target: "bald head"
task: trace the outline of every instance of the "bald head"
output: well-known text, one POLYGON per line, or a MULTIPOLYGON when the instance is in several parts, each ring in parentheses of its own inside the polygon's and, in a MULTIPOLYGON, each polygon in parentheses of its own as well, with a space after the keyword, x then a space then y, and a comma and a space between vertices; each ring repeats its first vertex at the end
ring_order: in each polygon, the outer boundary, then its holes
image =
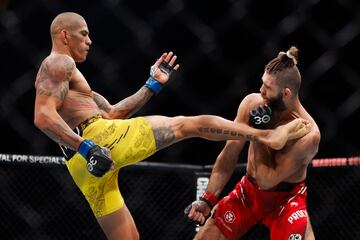
POLYGON ((52 39, 59 33, 63 30, 65 29, 66 30, 71 31, 77 27, 82 23, 85 22, 84 18, 80 15, 76 13, 72 12, 63 12, 56 16, 52 22, 51 26, 50 27, 50 32, 52 39))

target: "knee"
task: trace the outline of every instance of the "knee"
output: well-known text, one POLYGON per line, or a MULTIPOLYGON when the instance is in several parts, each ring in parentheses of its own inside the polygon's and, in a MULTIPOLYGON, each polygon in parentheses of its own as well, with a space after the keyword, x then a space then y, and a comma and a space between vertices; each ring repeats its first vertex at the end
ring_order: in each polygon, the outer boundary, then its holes
POLYGON ((172 121, 171 121, 173 125, 178 126, 184 125, 186 123, 187 119, 191 118, 192 117, 188 117, 180 115, 181 116, 176 116, 172 118, 172 121))
MULTIPOLYGON (((130 234, 131 236, 130 237, 126 237, 126 239, 136 240, 140 240, 140 235, 136 227, 133 227, 131 230, 131 234, 130 234)), ((118 239, 117 237, 116 239, 118 239)))
POLYGON ((170 122, 171 127, 175 134, 178 140, 180 140, 198 136, 198 128, 209 124, 214 125, 217 123, 213 121, 217 119, 216 118, 212 116, 204 115, 201 115, 197 116, 177 116, 172 118, 170 122))
POLYGON ((210 218, 207 221, 203 227, 201 227, 197 234, 195 236, 193 240, 212 240, 223 239, 219 236, 221 236, 221 233, 216 224, 215 220, 210 218))
POLYGON ((206 239, 203 237, 205 235, 200 232, 199 232, 194 236, 193 240, 202 240, 206 239))
POLYGON ((175 135, 179 137, 183 137, 187 135, 188 123, 190 121, 188 121, 191 117, 180 116, 176 116, 171 119, 170 122, 171 127, 175 133, 175 135))
POLYGON ((138 231, 136 230, 134 233, 134 238, 132 239, 136 240, 140 240, 140 236, 138 231))
POLYGON ((133 229, 132 231, 131 229, 131 233, 124 234, 124 232, 115 232, 111 234, 110 235, 106 234, 108 240, 117 240, 121 239, 136 240, 140 240, 140 235, 137 229, 133 229))
POLYGON ((214 234, 214 231, 211 231, 211 229, 207 229, 201 228, 197 234, 195 235, 193 240, 207 240, 218 239, 217 235, 219 234, 214 234))

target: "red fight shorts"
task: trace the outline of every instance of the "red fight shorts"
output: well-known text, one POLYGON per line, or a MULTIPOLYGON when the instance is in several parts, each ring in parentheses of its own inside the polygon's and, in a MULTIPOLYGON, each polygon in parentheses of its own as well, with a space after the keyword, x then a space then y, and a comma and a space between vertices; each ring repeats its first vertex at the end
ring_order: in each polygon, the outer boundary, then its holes
POLYGON ((218 203, 214 216, 217 225, 221 232, 230 240, 237 240, 242 236, 253 226, 257 224, 262 223, 270 229, 271 240, 299 240, 304 239, 305 232, 307 224, 306 195, 306 187, 303 182, 294 184, 286 183, 282 183, 275 187, 269 190, 259 190, 255 180, 249 176, 244 176, 232 192, 218 203))

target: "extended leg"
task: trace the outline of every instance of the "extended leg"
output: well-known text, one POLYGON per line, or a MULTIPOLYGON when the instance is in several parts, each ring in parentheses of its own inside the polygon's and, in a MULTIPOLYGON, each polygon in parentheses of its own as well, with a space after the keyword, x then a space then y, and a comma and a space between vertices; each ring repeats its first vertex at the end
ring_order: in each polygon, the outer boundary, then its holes
POLYGON ((275 149, 281 149, 286 143, 290 139, 298 138, 308 133, 311 130, 306 128, 306 125, 302 119, 297 119, 287 124, 280 126, 273 130, 259 130, 242 123, 236 123, 220 117, 211 115, 202 115, 198 116, 188 117, 180 116, 176 117, 150 116, 146 117, 152 125, 156 140, 157 146, 157 151, 181 140, 193 137, 199 137, 214 141, 235 140, 241 139, 249 141, 258 141, 267 145, 275 149))

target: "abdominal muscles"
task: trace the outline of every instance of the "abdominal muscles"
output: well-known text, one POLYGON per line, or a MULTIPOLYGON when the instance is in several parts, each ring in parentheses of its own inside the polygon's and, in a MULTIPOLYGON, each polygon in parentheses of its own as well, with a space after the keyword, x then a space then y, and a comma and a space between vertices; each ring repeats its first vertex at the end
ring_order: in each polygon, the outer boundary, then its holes
POLYGON ((97 114, 102 113, 98 107, 93 99, 91 95, 78 92, 77 91, 69 90, 69 91, 63 102, 61 109, 58 111, 60 115, 70 127, 73 129, 79 124, 85 120, 97 114))

